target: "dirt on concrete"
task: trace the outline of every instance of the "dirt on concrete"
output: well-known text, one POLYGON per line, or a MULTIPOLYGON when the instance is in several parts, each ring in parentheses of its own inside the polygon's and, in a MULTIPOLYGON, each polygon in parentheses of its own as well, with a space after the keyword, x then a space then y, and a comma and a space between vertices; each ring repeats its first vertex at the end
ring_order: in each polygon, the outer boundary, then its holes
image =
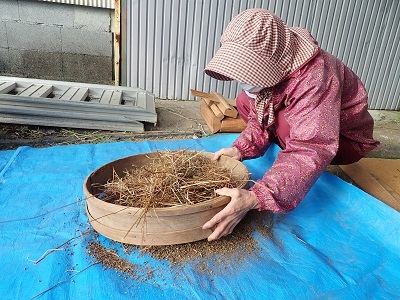
POLYGON ((373 110, 369 111, 373 117, 375 121, 374 136, 377 140, 381 142, 381 146, 374 150, 369 153, 368 157, 395 158, 400 158, 400 111, 373 110))

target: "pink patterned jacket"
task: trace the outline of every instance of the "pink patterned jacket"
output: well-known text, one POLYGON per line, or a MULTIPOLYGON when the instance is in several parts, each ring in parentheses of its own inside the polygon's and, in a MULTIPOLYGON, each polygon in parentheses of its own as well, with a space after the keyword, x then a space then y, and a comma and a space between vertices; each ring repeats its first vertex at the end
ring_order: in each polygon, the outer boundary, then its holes
MULTIPOLYGON (((315 182, 332 160, 337 152, 339 141, 339 135, 353 141, 358 153, 363 156, 380 144, 373 139, 373 120, 367 110, 367 93, 359 78, 337 58, 320 49, 318 54, 314 58, 277 85, 273 87, 272 96, 275 111, 284 108, 284 116, 290 127, 290 133, 286 141, 286 148, 280 151, 273 165, 265 174, 261 180, 257 181, 251 189, 256 194, 261 210, 269 210, 276 213, 284 213, 294 209, 305 196, 315 182)), ((260 126, 254 106, 254 101, 252 101, 248 125, 232 145, 240 151, 243 159, 255 158, 263 155, 271 143, 274 132, 273 127, 260 126)))

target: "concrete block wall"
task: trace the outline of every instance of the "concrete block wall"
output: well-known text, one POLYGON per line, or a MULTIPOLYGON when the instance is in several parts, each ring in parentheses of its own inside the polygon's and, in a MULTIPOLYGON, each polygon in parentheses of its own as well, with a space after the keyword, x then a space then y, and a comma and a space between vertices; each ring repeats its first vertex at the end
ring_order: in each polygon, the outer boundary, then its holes
POLYGON ((113 38, 111 30, 111 14, 114 12, 108 9, 28 0, 0 0, 0 75, 31 78, 105 84, 114 84, 113 77, 113 38))

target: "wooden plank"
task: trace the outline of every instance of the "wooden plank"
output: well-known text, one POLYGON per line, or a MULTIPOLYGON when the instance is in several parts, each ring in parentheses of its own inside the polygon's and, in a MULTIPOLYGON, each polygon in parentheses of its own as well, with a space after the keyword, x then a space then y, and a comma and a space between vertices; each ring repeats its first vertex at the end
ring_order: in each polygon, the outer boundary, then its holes
POLYGON ((110 122, 102 120, 84 120, 64 118, 56 118, 49 116, 46 117, 42 116, 22 116, 7 114, 0 112, 0 123, 22 124, 29 125, 45 126, 58 127, 73 128, 92 129, 107 130, 120 131, 128 131, 142 133, 144 132, 144 126, 142 123, 134 121, 121 123, 115 122, 110 122))
POLYGON ((222 111, 223 114, 229 117, 236 118, 238 114, 237 110, 229 104, 225 98, 220 94, 215 92, 212 92, 213 96, 214 96, 213 100, 216 99, 217 104, 218 108, 222 111))
POLYGON ((400 159, 375 158, 363 158, 358 162, 368 169, 369 173, 380 183, 385 184, 385 188, 391 192, 395 198, 400 199, 400 159))
POLYGON ((87 97, 89 93, 89 92, 88 88, 82 88, 74 87, 70 87, 69 89, 65 91, 65 92, 60 98, 60 100, 82 101, 84 101, 87 97))
POLYGON ((191 89, 191 92, 193 96, 205 99, 210 99, 210 101, 213 97, 213 95, 209 93, 204 92, 191 89))
POLYGON ((210 105, 208 105, 216 117, 217 119, 222 120, 224 118, 224 114, 221 111, 217 106, 215 103, 211 102, 210 105))
MULTIPOLYGON (((191 89, 192 96, 199 97, 205 100, 219 102, 219 98, 214 96, 212 93, 208 93, 191 89)), ((226 98, 224 96, 224 100, 230 105, 234 107, 236 107, 236 99, 232 99, 226 98)))
POLYGON ((20 93, 18 94, 21 96, 40 97, 46 97, 52 92, 52 88, 54 88, 50 85, 46 85, 34 84, 24 90, 20 93))
POLYGON ((238 114, 237 110, 233 108, 229 109, 227 109, 221 102, 217 102, 219 103, 216 103, 217 107, 220 109, 224 116, 227 116, 232 118, 236 118, 238 114))
POLYGON ((221 125, 221 121, 216 117, 212 111, 208 106, 204 100, 201 100, 200 103, 200 113, 212 133, 215 133, 219 131, 221 125))
POLYGON ((211 104, 215 103, 209 99, 205 98, 202 98, 210 108, 211 104))
POLYGON ((359 186, 367 193, 375 197, 400 212, 400 201, 393 196, 389 191, 370 174, 368 168, 364 166, 359 162, 353 164, 347 165, 341 165, 340 168, 359 186))
POLYGON ((247 125, 240 116, 236 116, 238 117, 236 118, 225 117, 221 122, 221 125, 220 132, 224 132, 239 133, 243 131, 247 126, 247 125))
POLYGON ((16 83, 14 82, 0 82, 0 94, 6 94, 11 91, 16 87, 16 83))
POLYGON ((215 97, 214 100, 216 97, 216 101, 222 104, 225 109, 229 109, 231 108, 230 106, 222 95, 218 93, 214 92, 212 92, 212 95, 215 97))

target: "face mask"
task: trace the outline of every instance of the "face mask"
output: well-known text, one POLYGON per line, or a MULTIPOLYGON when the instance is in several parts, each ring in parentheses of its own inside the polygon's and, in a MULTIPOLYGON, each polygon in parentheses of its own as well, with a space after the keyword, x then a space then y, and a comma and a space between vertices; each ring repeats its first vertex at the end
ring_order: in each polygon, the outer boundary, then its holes
POLYGON ((259 92, 264 88, 260 87, 254 86, 247 84, 243 83, 239 83, 239 87, 243 90, 251 93, 255 93, 259 92))

